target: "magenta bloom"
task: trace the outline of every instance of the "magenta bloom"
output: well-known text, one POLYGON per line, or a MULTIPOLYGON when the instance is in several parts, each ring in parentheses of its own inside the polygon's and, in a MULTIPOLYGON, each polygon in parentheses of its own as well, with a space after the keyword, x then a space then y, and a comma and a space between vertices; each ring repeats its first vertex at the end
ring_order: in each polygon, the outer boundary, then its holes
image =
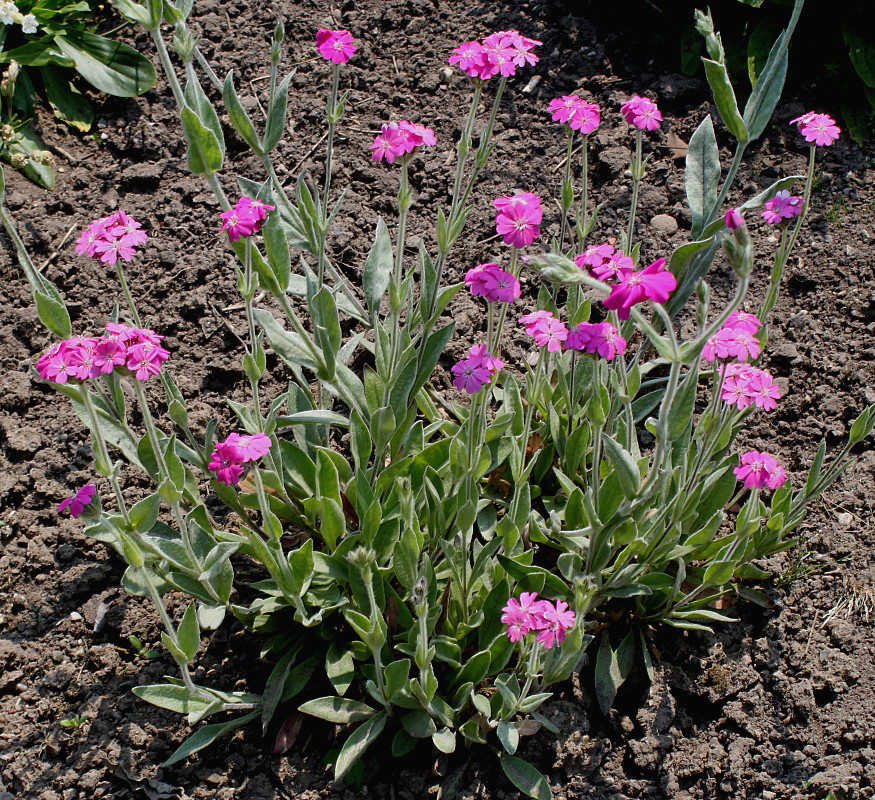
POLYGON ((423 146, 433 146, 437 141, 433 130, 422 125, 402 120, 402 121, 383 124, 381 130, 370 147, 372 151, 372 158, 377 161, 384 160, 391 163, 400 156, 412 153, 417 148, 423 146))
POLYGON ((141 228, 141 224, 127 215, 122 209, 112 214, 92 222, 78 238, 75 249, 78 254, 98 258, 104 263, 114 266, 120 258, 125 261, 130 261, 136 252, 134 248, 146 242, 149 238, 141 228))
POLYGON ((516 67, 536 64, 540 59, 531 51, 542 42, 522 36, 518 31, 499 31, 484 38, 481 42, 473 41, 463 43, 454 50, 448 61, 452 65, 456 65, 472 79, 487 80, 497 75, 514 76, 516 67))
POLYGON ((274 209, 275 207, 258 200, 254 200, 244 196, 239 199, 233 208, 228 211, 223 212, 219 215, 223 220, 220 230, 226 231, 231 243, 243 238, 251 236, 259 230, 269 211, 274 209))
POLYGON ((520 282, 510 273, 501 269, 496 263, 488 262, 479 265, 467 271, 465 281, 469 286, 472 295, 485 297, 489 302, 502 302, 509 303, 519 298, 521 294, 520 282))
POLYGON ((724 217, 724 224, 731 230, 736 230, 744 224, 744 218, 740 210, 736 208, 728 209, 724 217))
POLYGON ((755 314, 738 309, 730 314, 726 322, 724 327, 739 328, 755 334, 759 331, 763 324, 755 314))
POLYGON ((250 435, 231 433, 224 441, 216 444, 208 468, 216 472, 218 481, 230 485, 238 483, 243 475, 243 464, 256 461, 263 456, 271 449, 271 439, 265 433, 258 433, 250 435))
POLYGON ((628 124, 640 129, 652 131, 658 129, 662 116, 655 103, 645 97, 634 95, 631 99, 621 106, 621 111, 628 124))
POLYGON ((623 255, 622 250, 615 250, 611 244, 605 244, 590 247, 575 258, 576 264, 582 269, 588 269, 599 280, 606 282, 613 280, 620 280, 634 272, 634 263, 630 257, 623 255))
POLYGON ((554 317, 551 312, 540 310, 522 316, 519 321, 524 325, 527 334, 531 336, 539 347, 545 347, 550 352, 558 352, 562 350, 562 344, 568 338, 568 330, 562 322, 554 317))
POLYGON ((807 141, 819 146, 827 146, 832 144, 839 138, 841 130, 829 115, 812 112, 808 112, 792 120, 790 124, 796 123, 800 132, 807 141))
POLYGON ((768 411, 776 408, 778 399, 782 396, 779 386, 775 382, 772 375, 768 372, 743 363, 731 363, 720 369, 724 377, 721 395, 721 399, 729 405, 734 405, 741 410, 753 404, 768 411))
POLYGON ((571 329, 565 342, 565 348, 599 355, 609 361, 625 351, 627 343, 614 326, 607 322, 595 323, 583 322, 571 329))
POLYGON ((566 636, 566 632, 573 627, 576 617, 575 612, 569 609, 567 603, 557 599, 554 605, 546 601, 540 601, 541 606, 539 610, 542 628, 536 639, 546 649, 551 649, 555 645, 561 644, 566 636))
POLYGON ((241 464, 244 463, 255 461, 268 453, 272 443, 270 437, 263 433, 259 433, 250 435, 244 435, 232 433, 226 438, 225 443, 236 448, 239 454, 241 464))
POLYGON ((664 303, 677 285, 676 277, 665 268, 665 258, 659 258, 642 270, 624 275, 619 278, 620 282, 612 287, 610 295, 602 301, 604 307, 611 310, 617 310, 619 319, 628 320, 630 308, 648 298, 655 303, 664 303))
POLYGON ((804 197, 790 195, 789 190, 781 190, 765 203, 762 216, 768 223, 775 224, 782 222, 785 219, 789 219, 797 216, 801 214, 804 203, 804 197))
POLYGON ((493 203, 498 210, 496 217, 496 230, 498 234, 502 235, 504 242, 518 248, 531 244, 540 234, 539 226, 543 217, 543 211, 540 204, 540 199, 530 193, 523 193, 515 196, 497 198, 493 203))
POLYGON ((96 490, 95 484, 87 484, 79 489, 74 495, 61 501, 57 509, 58 514, 68 509, 70 514, 74 518, 78 518, 91 501, 96 490))
POLYGON ((336 64, 344 64, 353 56, 357 49, 350 32, 346 30, 337 30, 319 29, 315 37, 317 49, 322 57, 336 64))
POLYGON ((588 135, 598 128, 600 124, 600 109, 598 105, 589 103, 583 98, 573 95, 569 95, 551 100, 548 107, 554 121, 566 123, 574 130, 578 130, 584 135, 588 135))
POLYGON ((541 601, 536 601, 537 593, 531 593, 523 592, 518 600, 512 597, 508 599, 507 605, 502 609, 503 613, 499 620, 506 625, 506 633, 511 642, 518 642, 521 638, 539 627, 540 623, 539 613, 541 601))
POLYGON ((468 358, 457 362, 451 369, 454 376, 452 383, 456 388, 469 394, 477 394, 504 366, 503 361, 490 353, 486 349, 486 344, 471 346, 468 358))
POLYGON ((786 481, 787 475, 783 467, 779 465, 774 457, 768 453, 752 450, 739 456, 739 466, 734 468, 733 472, 739 480, 743 481, 745 486, 750 489, 767 487, 771 489, 777 489, 786 481))

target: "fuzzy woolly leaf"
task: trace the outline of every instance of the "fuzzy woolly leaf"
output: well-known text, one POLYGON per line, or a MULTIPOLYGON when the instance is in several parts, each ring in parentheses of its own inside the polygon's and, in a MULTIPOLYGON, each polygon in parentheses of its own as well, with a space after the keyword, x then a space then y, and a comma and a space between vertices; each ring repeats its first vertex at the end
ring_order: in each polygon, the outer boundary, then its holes
POLYGON ((519 790, 535 800, 551 800, 553 795, 546 779, 537 769, 527 762, 513 755, 502 754, 500 760, 501 765, 505 775, 519 790))
POLYGON ((385 727, 387 716, 385 711, 381 711, 360 725, 352 735, 345 742, 335 765, 335 780, 341 780, 352 768, 361 757, 373 741, 378 737, 385 727))

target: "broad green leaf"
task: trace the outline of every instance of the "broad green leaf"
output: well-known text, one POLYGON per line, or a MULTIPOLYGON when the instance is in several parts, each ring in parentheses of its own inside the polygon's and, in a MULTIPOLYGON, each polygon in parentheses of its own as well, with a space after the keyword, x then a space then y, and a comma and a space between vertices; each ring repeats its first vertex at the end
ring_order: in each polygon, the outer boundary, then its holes
POLYGON ((129 516, 133 529, 142 533, 150 531, 157 521, 160 510, 161 502, 160 497, 156 492, 139 501, 129 510, 129 516))
POLYGON ((295 73, 294 69, 277 87, 275 93, 270 99, 267 119, 262 146, 264 152, 269 153, 278 143, 284 132, 288 100, 288 91, 290 82, 295 73))
POLYGON ((255 710, 237 719, 222 723, 216 723, 203 726, 187 738, 180 746, 161 766, 166 767, 178 762, 206 747, 219 738, 235 728, 245 724, 259 716, 259 711, 255 710))
POLYGON ((233 69, 227 73, 223 86, 223 101, 228 112, 229 118, 234 129, 254 151, 259 157, 263 152, 257 132, 248 114, 240 102, 233 80, 233 69))
POLYGON ((691 424, 695 403, 698 384, 698 371, 696 362, 678 386, 669 414, 668 425, 668 439, 673 442, 679 439, 687 430, 691 424))
POLYGON ((374 716, 375 710, 366 704, 345 698, 327 696, 306 702, 298 707, 299 711, 334 723, 345 724, 368 720, 374 716))
POLYGON ((191 661, 195 656, 200 645, 200 632, 196 609, 196 605, 194 601, 189 603, 177 630, 177 639, 181 650, 186 657, 187 661, 191 661))
POLYGON ((716 139, 710 115, 706 115, 690 139, 686 162, 685 176, 686 194, 692 217, 692 238, 697 239, 706 221, 705 217, 713 206, 718 196, 718 186, 721 170, 716 139))
POLYGON ((430 738, 437 730, 435 723, 431 716, 425 710, 419 709, 404 715, 401 719, 402 725, 409 735, 419 739, 430 738))
POLYGON ((520 737, 517 728, 511 723, 504 721, 500 721, 496 729, 496 733, 505 751, 510 755, 515 754, 519 744, 520 737))
POLYGON ((875 48, 872 43, 871 37, 871 27, 867 28, 864 24, 860 26, 861 20, 855 20, 856 25, 845 23, 843 33, 845 43, 848 49, 848 54, 859 78, 869 87, 875 87, 875 48), (860 34, 860 31, 866 31, 870 34, 868 38, 860 34))
POLYGON ((222 150, 219 141, 211 129, 205 125, 197 114, 191 108, 183 107, 180 112, 182 127, 188 142, 187 163, 189 170, 196 175, 203 175, 216 172, 221 168, 223 160, 222 150))
POLYGON ((33 295, 39 320, 53 333, 62 338, 68 338, 71 334, 71 326, 69 314, 64 303, 49 295, 38 290, 34 290, 33 295))
POLYGON ((641 476, 636 462, 630 453, 609 436, 603 434, 604 452, 616 472, 622 491, 627 498, 632 498, 637 496, 641 488, 641 476))
POLYGON ((739 142, 744 143, 749 139, 747 128, 738 108, 737 101, 725 65, 707 58, 703 58, 706 76, 711 87, 715 102, 725 125, 739 142))
POLYGON ((550 787, 545 777, 529 763, 515 756, 502 753, 500 757, 500 762, 505 775, 519 790, 535 800, 551 800, 552 794, 550 787))
POLYGON ((355 666, 352 651, 338 642, 333 642, 330 646, 326 655, 325 664, 326 674, 337 692, 341 695, 345 694, 355 677, 355 666))
POLYGON ((372 320, 376 320, 379 316, 381 300, 385 293, 392 274, 393 262, 391 238, 385 223, 381 216, 377 222, 374 242, 365 261, 362 278, 367 308, 372 320))
POLYGON ((56 117, 71 125, 80 131, 87 132, 91 127, 93 120, 93 110, 87 98, 53 66, 47 65, 40 68, 47 97, 56 117))
POLYGON ((95 34, 67 27, 62 34, 55 36, 54 40, 60 50, 75 62, 77 71, 96 88, 113 96, 132 97, 142 94, 152 88, 156 82, 156 72, 150 61, 130 46, 95 34))
POLYGON ((454 752, 456 748, 456 734, 452 729, 445 727, 435 732, 432 736, 432 741, 435 747, 443 753, 450 754, 454 752))
POLYGON ((381 711, 361 724, 345 742, 335 765, 335 780, 341 780, 358 761, 373 741, 378 737, 385 727, 387 716, 385 711, 381 711))
POLYGON ((213 703, 215 698, 205 695, 192 693, 189 689, 184 686, 171 684, 152 684, 154 685, 137 686, 132 689, 133 693, 142 699, 154 705, 179 713, 187 714, 205 709, 213 703))

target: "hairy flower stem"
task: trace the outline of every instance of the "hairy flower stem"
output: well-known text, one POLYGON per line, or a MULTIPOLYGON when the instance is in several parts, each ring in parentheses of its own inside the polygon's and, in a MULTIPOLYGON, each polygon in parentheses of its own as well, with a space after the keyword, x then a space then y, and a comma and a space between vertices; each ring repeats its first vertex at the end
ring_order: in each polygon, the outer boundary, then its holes
POLYGON ((786 264, 793 249, 800 230, 808 213, 814 180, 816 145, 811 143, 808 167, 801 214, 797 218, 788 242, 787 235, 787 227, 783 227, 781 241, 775 257, 775 260, 771 274, 769 287, 757 314, 760 320, 764 322, 777 301, 782 277, 786 264))
POLYGON ((541 653, 542 649, 536 639, 531 640, 531 649, 526 664, 526 678, 518 699, 514 706, 502 719, 506 721, 516 714, 519 708, 526 699, 534 681, 537 678, 540 667, 541 653))
POLYGON ((328 135, 326 149, 325 171, 323 187, 322 206, 322 213, 323 219, 327 218, 327 213, 332 175, 332 160, 336 127, 337 99, 339 86, 340 64, 334 64, 332 71, 332 81, 327 103, 326 113, 328 121, 328 135))
POLYGON ((720 192, 715 202, 709 210, 707 217, 703 221, 703 227, 706 226, 715 219, 718 212, 726 198, 740 166, 745 151, 748 145, 748 142, 739 141, 736 148, 731 164, 721 188, 720 192))
POLYGON ((185 105, 184 94, 172 63, 161 32, 160 26, 147 29, 152 38, 160 61, 169 85, 179 108, 182 109, 185 105))
POLYGON ((106 443, 102 433, 98 416, 87 387, 83 384, 81 388, 81 396, 90 421, 93 440, 96 446, 98 463, 96 469, 108 479, 115 495, 119 509, 126 526, 130 527, 130 519, 122 490, 118 480, 118 475, 112 464, 106 443))
MULTIPOLYGON (((401 288, 403 280, 403 265, 408 213, 411 203, 411 197, 408 168, 409 156, 404 154, 401 158, 401 170, 398 194, 399 215, 396 247, 394 255, 393 280, 390 290, 389 302, 390 306, 390 320, 389 333, 391 345, 391 370, 397 369, 400 356, 401 340, 401 331, 400 320, 404 299, 401 292, 401 288)), ((390 386, 387 382, 384 400, 388 401, 390 386)))
POLYGON ((632 241, 634 233, 638 199, 640 185, 644 172, 643 168, 642 151, 643 131, 640 129, 636 129, 635 153, 633 158, 631 171, 633 180, 631 206, 625 245, 625 251, 628 256, 632 251, 632 241))
POLYGON ((581 179, 582 183, 581 196, 581 202, 576 223, 579 249, 584 249, 586 239, 594 223, 594 219, 591 221, 588 217, 588 148, 589 134, 583 136, 583 142, 581 150, 581 179))
POLYGON ((571 165, 572 159, 573 137, 573 131, 569 126, 567 129, 567 145, 564 171, 561 190, 561 226, 559 244, 560 252, 564 252, 565 235, 567 230, 569 214, 573 198, 572 170, 571 165))
MULTIPOLYGON (((255 284, 253 280, 252 265, 252 255, 253 244, 250 238, 247 238, 245 246, 244 269, 244 302, 249 334, 249 342, 248 353, 254 362, 257 361, 257 352, 259 348, 253 309, 253 304, 255 292, 255 284)), ((263 419, 260 402, 259 378, 245 370, 249 379, 253 400, 253 405, 259 425, 259 430, 263 429, 263 419)))
POLYGON ((454 216, 459 200, 463 177, 467 160, 472 144, 471 140, 476 114, 483 88, 483 82, 476 81, 470 109, 459 141, 456 147, 456 167, 451 201, 450 218, 454 216))

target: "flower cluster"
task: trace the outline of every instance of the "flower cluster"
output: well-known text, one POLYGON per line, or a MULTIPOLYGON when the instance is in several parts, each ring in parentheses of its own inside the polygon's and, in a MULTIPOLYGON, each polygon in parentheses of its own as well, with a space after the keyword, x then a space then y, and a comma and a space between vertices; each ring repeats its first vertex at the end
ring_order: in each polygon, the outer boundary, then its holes
POLYGON ((543 216, 540 198, 528 191, 510 196, 499 197, 494 202, 494 206, 497 210, 496 219, 496 232, 503 237, 504 242, 516 248, 521 248, 530 244, 540 235, 540 226, 543 216))
POLYGON ((601 302, 606 309, 617 311, 619 319, 624 320, 628 319, 631 306, 649 299, 655 303, 664 303, 677 285, 676 277, 666 268, 665 258, 660 258, 641 270, 621 273, 617 277, 618 283, 612 286, 609 296, 601 302))
POLYGON ((56 344, 37 359, 36 369, 41 378, 57 383, 65 383, 71 380, 85 380, 110 373, 117 369, 121 372, 143 381, 160 372, 161 365, 169 356, 169 352, 159 345, 164 337, 149 329, 135 328, 119 323, 109 322, 106 327, 108 331, 101 337, 74 337, 56 344))
POLYGON ((110 215, 96 220, 90 224, 80 236, 74 249, 78 254, 98 258, 102 262, 114 266, 120 258, 125 261, 131 261, 136 252, 135 247, 146 242, 149 238, 141 228, 141 224, 127 215, 125 211, 120 210, 110 215))
POLYGON ((568 95, 551 100, 548 107, 554 121, 565 123, 573 130, 577 130, 584 135, 588 135, 597 129, 600 124, 600 107, 594 103, 588 103, 585 99, 575 95, 568 95))
POLYGON ((791 195, 788 190, 781 190, 765 203, 762 213, 762 217, 770 224, 776 224, 781 222, 785 219, 790 219, 801 214, 803 209, 804 201, 803 197, 791 195))
POLYGON ((517 30, 495 32, 480 41, 465 42, 455 49, 447 62, 456 65, 471 78, 487 80, 497 75, 508 77, 514 75, 517 67, 536 64, 540 58, 531 51, 542 42, 522 36, 517 30))
POLYGON ((839 138, 841 130, 829 115, 816 113, 812 111, 791 120, 790 124, 797 124, 799 131, 807 141, 819 146, 827 146, 832 144, 839 138))
POLYGON ((662 116, 656 104, 648 98, 635 95, 621 106, 621 111, 627 123, 641 130, 655 130, 659 128, 659 124, 662 120, 662 116))
POLYGON ((353 56, 357 49, 350 32, 346 30, 337 30, 319 29, 315 37, 317 49, 323 58, 336 64, 344 64, 353 56))
POLYGON ((79 489, 75 494, 61 501, 57 509, 58 514, 68 509, 70 514, 74 518, 78 518, 90 503, 95 493, 96 489, 95 484, 87 484, 79 489))
POLYGON ((625 352, 627 342, 613 325, 608 322, 595 323, 581 322, 569 331, 564 348, 582 351, 592 354, 597 354, 609 361, 625 352))
POLYGON ((567 632, 574 626, 576 615, 564 601, 558 600, 554 604, 546 600, 537 600, 537 593, 522 592, 519 599, 511 597, 502 611, 501 622, 505 624, 508 638, 515 643, 533 631, 539 631, 536 639, 546 650, 564 642, 567 632))
POLYGON ((436 142, 436 137, 433 130, 423 125, 402 120, 402 121, 383 124, 371 147, 373 160, 379 161, 384 160, 391 163, 398 157, 413 153, 416 148, 422 146, 433 146, 436 142))
POLYGON ((243 464, 256 461, 267 453, 271 446, 271 439, 263 433, 248 435, 232 433, 223 442, 217 443, 211 457, 209 469, 215 471, 219 482, 229 485, 238 483, 243 475, 243 464))
POLYGON ((735 362, 727 364, 721 368, 722 384, 721 397, 726 404, 735 406, 739 409, 743 409, 753 404, 760 408, 771 410, 775 409, 777 405, 776 401, 782 397, 780 389, 769 372, 744 363, 735 362))
POLYGON ((520 317, 520 321, 524 326, 527 334, 533 338, 538 347, 546 347, 548 352, 556 352, 560 351, 569 334, 567 327, 550 312, 545 310, 538 310, 520 317))
POLYGON ((489 302, 497 302, 510 303, 517 299, 521 296, 521 286, 519 281, 513 274, 502 269, 496 263, 486 262, 468 270, 465 276, 465 282, 469 286, 472 295, 485 297, 489 302))
POLYGON ((763 323, 752 313, 736 310, 729 317, 724 325, 707 340, 702 352, 702 359, 707 362, 712 362, 718 359, 734 359, 738 361, 745 361, 758 358, 761 351, 761 345, 756 336, 763 323))
POLYGON ((275 206, 269 205, 260 200, 254 200, 244 195, 237 202, 233 208, 228 211, 223 212, 219 215, 223 220, 220 230, 227 232, 230 242, 235 242, 241 238, 250 236, 259 231, 270 210, 274 210, 275 206))
POLYGON ((783 467, 779 465, 774 457, 768 453, 752 450, 739 456, 739 466, 734 468, 733 472, 739 480, 743 481, 745 486, 750 489, 767 487, 774 490, 780 487, 787 480, 787 474, 783 467))
POLYGON ((606 244, 590 246, 581 254, 576 257, 575 262, 582 269, 588 269, 594 277, 601 281, 620 280, 625 276, 634 272, 634 263, 630 257, 624 255, 621 250, 615 250, 611 244, 606 244))
POLYGON ((16 23, 21 25, 22 33, 27 34, 32 34, 37 33, 39 25, 35 16, 31 13, 25 14, 21 14, 16 4, 10 0, 0 1, 0 23, 7 26, 16 23))
POLYGON ((504 366, 504 362, 487 351, 485 344, 471 346, 468 358, 457 362, 451 369, 454 376, 452 383, 456 388, 469 394, 477 394, 504 366))

